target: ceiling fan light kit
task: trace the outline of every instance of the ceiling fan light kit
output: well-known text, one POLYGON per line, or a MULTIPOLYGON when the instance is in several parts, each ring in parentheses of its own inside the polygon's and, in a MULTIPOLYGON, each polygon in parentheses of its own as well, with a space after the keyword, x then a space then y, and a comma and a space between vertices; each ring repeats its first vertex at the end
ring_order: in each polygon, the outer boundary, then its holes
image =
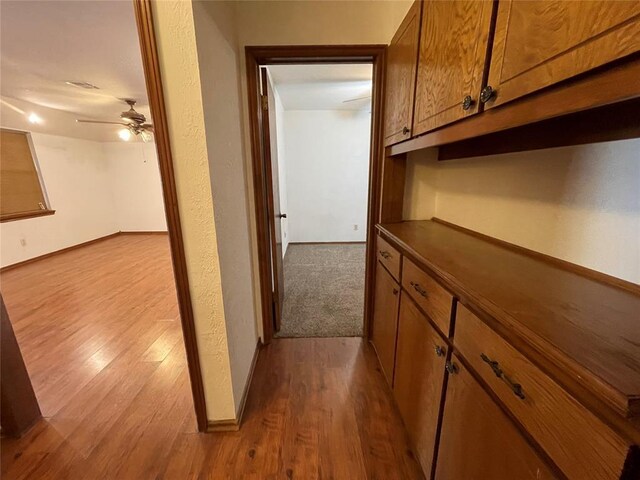
POLYGON ((120 125, 124 127, 118 131, 119 138, 124 141, 128 141, 135 136, 139 136, 144 143, 148 142, 152 139, 153 125, 146 122, 146 117, 134 109, 136 102, 134 99, 124 98, 123 101, 129 105, 130 109, 119 114, 122 121, 118 122, 107 121, 87 120, 77 119, 77 123, 86 123, 107 124, 120 125))

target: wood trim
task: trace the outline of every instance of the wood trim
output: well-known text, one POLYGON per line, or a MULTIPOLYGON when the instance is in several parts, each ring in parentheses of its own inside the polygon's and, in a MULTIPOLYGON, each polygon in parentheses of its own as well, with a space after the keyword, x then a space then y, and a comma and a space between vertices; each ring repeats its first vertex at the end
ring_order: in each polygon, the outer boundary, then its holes
POLYGON ((247 400, 250 390, 254 373, 262 346, 262 342, 258 340, 252 359, 250 368, 244 388, 242 396, 236 417, 237 417, 237 422, 239 428, 242 423, 242 421, 244 414, 247 400))
POLYGON ((548 119, 578 112, 598 106, 603 106, 640 97, 637 79, 640 75, 640 58, 634 55, 634 58, 608 66, 548 88, 498 107, 490 108, 479 114, 390 147, 390 155, 394 156, 413 151, 452 143, 513 128, 548 119))
POLYGON ((179 308, 196 417, 199 431, 204 432, 208 430, 208 425, 202 373, 200 364, 185 254, 170 141, 168 122, 165 103, 153 19, 152 0, 133 0, 146 85, 154 127, 154 133, 160 171, 165 208, 179 308))
POLYGON ((637 118, 640 107, 640 98, 550 119, 441 146, 438 151, 438 161, 534 150, 558 147, 628 139, 640 137, 640 123, 637 118))
POLYGON ((272 273, 270 259, 268 217, 266 213, 267 197, 267 187, 262 156, 263 142, 261 138, 261 126, 262 114, 259 101, 260 85, 259 69, 261 65, 289 64, 358 63, 373 63, 373 69, 371 140, 370 158, 367 238, 364 331, 367 336, 371 312, 369 303, 375 262, 375 250, 370 246, 374 238, 379 208, 379 174, 383 150, 381 141, 382 135, 384 70, 386 58, 386 45, 310 45, 306 46, 245 46, 247 77, 247 87, 251 140, 252 168, 258 250, 258 256, 263 333, 263 341, 266 345, 271 342, 274 334, 271 283, 272 273))
POLYGON ((19 220, 39 217, 52 215, 55 214, 56 210, 47 209, 45 210, 40 210, 29 212, 23 212, 4 215, 0 218, 0 223, 9 222, 19 220))
POLYGON ((10 270, 35 262, 42 260, 77 249, 118 236, 122 232, 116 232, 114 233, 100 237, 55 251, 51 252, 35 257, 9 265, 0 268, 0 272, 4 272, 10 270))
POLYGON ((573 263, 508 242, 443 220, 433 216, 432 221, 442 224, 457 230, 528 256, 539 259, 545 262, 559 267, 604 284, 623 289, 640 296, 640 285, 626 280, 573 263))
POLYGON ((329 242, 289 242, 288 245, 345 245, 362 244, 366 244, 366 241, 331 241, 329 242))
POLYGON ((249 371, 236 417, 235 419, 208 421, 207 424, 207 433, 218 432, 238 431, 241 426, 248 396, 251 386, 256 365, 263 345, 261 341, 258 340, 254 353, 249 371))

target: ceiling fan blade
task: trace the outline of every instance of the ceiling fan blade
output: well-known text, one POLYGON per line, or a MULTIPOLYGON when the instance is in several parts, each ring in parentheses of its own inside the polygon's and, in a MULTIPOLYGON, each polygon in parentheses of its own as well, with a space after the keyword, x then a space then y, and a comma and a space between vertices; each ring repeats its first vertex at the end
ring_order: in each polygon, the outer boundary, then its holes
POLYGON ((120 122, 102 121, 87 120, 77 119, 76 122, 79 123, 84 123, 103 124, 107 124, 122 125, 127 126, 130 124, 120 122))
POLYGON ((362 97, 356 98, 355 98, 343 101, 342 103, 347 103, 361 100, 370 99, 371 97, 371 95, 370 95, 362 97))

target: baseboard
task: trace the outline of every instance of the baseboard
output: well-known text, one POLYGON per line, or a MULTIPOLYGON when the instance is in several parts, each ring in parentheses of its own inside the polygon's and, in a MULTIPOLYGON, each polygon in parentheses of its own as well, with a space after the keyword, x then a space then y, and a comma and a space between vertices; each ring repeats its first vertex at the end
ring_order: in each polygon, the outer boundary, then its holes
POLYGON ((366 241, 342 241, 340 242, 289 242, 288 245, 333 245, 350 244, 348 245, 357 244, 366 244, 366 241))
POLYGON ((51 252, 19 262, 9 265, 0 268, 0 272, 4 272, 12 269, 26 265, 31 263, 58 255, 63 253, 90 245, 99 242, 118 236, 122 232, 116 232, 111 234, 74 245, 58 250, 51 252))
POLYGON ((45 259, 80 248, 121 235, 167 235, 168 231, 121 231, 74 245, 22 261, 9 265, 0 268, 0 272, 4 272, 22 266, 41 260, 45 259))
POLYGON ((250 369, 244 389, 238 411, 236 415, 236 419, 224 420, 219 420, 215 421, 209 420, 207 426, 207 433, 231 431, 238 431, 241 425, 248 396, 252 382, 256 364, 262 345, 262 341, 258 340, 251 363, 250 369))
POLYGON ((168 231, 121 231, 120 234, 133 235, 168 235, 168 231))

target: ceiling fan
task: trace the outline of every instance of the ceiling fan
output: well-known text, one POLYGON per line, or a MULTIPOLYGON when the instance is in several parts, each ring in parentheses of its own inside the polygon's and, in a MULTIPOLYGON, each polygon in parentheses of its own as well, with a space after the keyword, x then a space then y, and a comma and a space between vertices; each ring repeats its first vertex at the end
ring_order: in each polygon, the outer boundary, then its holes
POLYGON ((123 140, 127 141, 134 136, 138 136, 139 135, 144 142, 150 141, 152 137, 151 134, 153 131, 153 125, 149 123, 146 123, 146 117, 134 109, 137 100, 125 98, 123 101, 129 105, 129 110, 121 113, 119 117, 123 120, 122 122, 102 121, 77 119, 76 122, 81 123, 108 124, 121 125, 125 127, 118 132, 119 137, 123 140))

